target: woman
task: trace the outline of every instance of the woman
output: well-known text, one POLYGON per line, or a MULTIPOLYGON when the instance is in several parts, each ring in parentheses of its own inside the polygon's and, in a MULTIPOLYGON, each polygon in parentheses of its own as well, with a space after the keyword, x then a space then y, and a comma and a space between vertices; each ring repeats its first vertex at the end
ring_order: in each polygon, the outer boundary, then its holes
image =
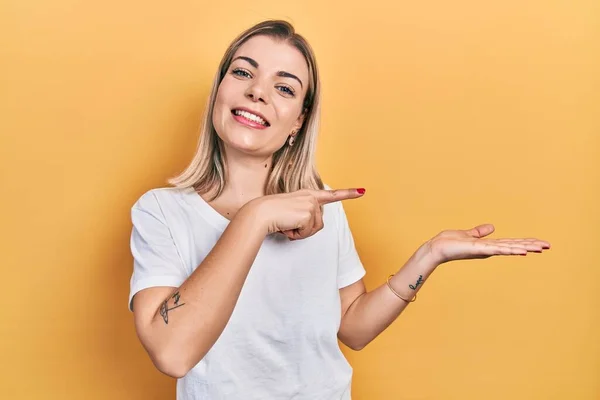
POLYGON ((177 379, 177 399, 350 399, 352 370, 340 350, 337 339, 356 351, 362 349, 397 318, 438 265, 451 260, 522 254, 550 247, 547 242, 534 239, 495 240, 481 239, 493 232, 493 226, 485 224, 466 231, 445 231, 424 243, 400 270, 379 287, 367 293, 362 279, 366 271, 358 257, 341 201, 357 199, 365 194, 364 188, 332 190, 324 185, 314 167, 314 151, 318 127, 320 91, 319 77, 314 55, 308 43, 285 21, 264 21, 241 34, 227 49, 216 76, 206 112, 196 156, 181 175, 170 180, 173 187, 152 189, 141 196, 132 208, 133 233, 130 240, 134 263, 129 304, 134 314, 137 333, 157 369, 177 379))

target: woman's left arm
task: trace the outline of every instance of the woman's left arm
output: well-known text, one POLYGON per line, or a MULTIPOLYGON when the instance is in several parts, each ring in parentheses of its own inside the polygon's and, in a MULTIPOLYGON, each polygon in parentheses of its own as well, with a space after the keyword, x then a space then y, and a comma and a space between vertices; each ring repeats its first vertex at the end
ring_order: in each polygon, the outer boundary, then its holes
POLYGON ((338 338, 349 347, 355 350, 361 350, 391 324, 401 313, 415 296, 432 272, 440 265, 449 261, 465 259, 482 259, 498 255, 525 255, 529 252, 540 252, 551 247, 548 242, 534 238, 514 239, 483 239, 495 230, 492 224, 484 224, 468 230, 445 230, 425 243, 416 251, 399 271, 393 275, 389 281, 391 288, 385 283, 370 292, 366 291, 363 281, 361 280, 340 290, 342 309, 342 320, 338 334, 338 338))

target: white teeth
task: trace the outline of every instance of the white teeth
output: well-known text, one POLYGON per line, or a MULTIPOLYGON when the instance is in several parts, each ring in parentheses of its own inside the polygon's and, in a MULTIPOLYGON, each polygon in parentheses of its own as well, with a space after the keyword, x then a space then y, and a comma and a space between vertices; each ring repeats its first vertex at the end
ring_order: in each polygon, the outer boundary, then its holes
POLYGON ((245 118, 261 124, 265 126, 267 126, 267 124, 265 120, 258 116, 249 112, 240 110, 234 110, 234 114, 239 116, 243 116, 245 118))

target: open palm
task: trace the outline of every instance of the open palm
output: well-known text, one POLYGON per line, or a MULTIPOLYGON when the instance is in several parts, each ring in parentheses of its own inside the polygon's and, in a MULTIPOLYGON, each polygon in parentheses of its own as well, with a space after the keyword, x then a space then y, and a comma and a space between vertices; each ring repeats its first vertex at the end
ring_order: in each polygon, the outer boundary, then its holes
POLYGON ((440 264, 448 261, 466 259, 480 259, 487 258, 498 255, 525 255, 529 252, 541 252, 545 249, 550 249, 550 244, 546 241, 534 238, 513 238, 487 239, 483 238, 494 232, 495 228, 492 224, 483 224, 468 230, 444 230, 429 241, 429 250, 434 257, 440 264))

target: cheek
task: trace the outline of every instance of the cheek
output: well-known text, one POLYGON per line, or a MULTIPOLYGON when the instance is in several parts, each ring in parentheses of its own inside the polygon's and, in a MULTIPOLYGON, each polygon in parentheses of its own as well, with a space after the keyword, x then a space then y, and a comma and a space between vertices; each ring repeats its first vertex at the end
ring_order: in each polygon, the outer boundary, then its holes
POLYGON ((222 126, 227 115, 226 113, 230 112, 228 103, 227 102, 228 97, 227 90, 228 89, 226 85, 221 85, 218 90, 215 100, 213 111, 212 119, 214 125, 217 129, 222 126))
POLYGON ((277 109, 278 118, 282 124, 285 128, 290 127, 294 124, 300 115, 301 109, 300 105, 289 101, 281 103, 277 109))

